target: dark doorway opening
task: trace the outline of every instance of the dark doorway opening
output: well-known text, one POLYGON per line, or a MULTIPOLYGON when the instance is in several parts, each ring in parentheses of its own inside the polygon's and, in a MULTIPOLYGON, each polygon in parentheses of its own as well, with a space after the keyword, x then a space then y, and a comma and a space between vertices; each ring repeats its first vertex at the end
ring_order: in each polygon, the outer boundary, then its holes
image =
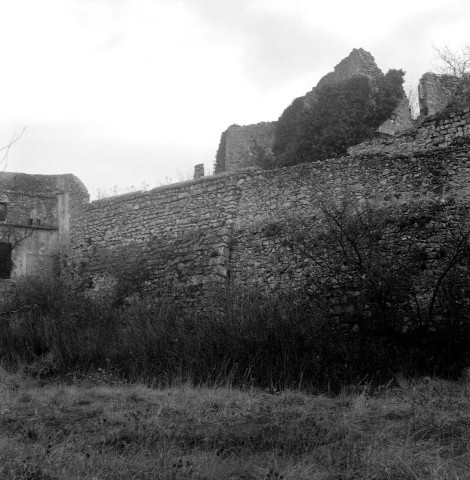
POLYGON ((12 247, 10 243, 0 242, 0 279, 11 279, 12 261, 11 255, 12 247))

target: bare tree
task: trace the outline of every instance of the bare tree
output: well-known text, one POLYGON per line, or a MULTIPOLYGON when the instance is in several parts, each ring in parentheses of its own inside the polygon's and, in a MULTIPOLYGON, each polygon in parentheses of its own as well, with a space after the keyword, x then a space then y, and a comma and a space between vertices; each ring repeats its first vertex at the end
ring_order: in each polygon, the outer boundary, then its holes
POLYGON ((408 84, 405 88, 405 91, 408 98, 411 117, 414 121, 417 119, 420 113, 419 100, 418 86, 417 82, 412 84, 408 84))
MULTIPOLYGON (((35 229, 31 228, 19 228, 9 225, 1 225, 0 232, 0 244, 9 244, 12 250, 25 240, 33 235, 35 229)), ((20 133, 13 134, 8 143, 4 146, 0 148, 0 177, 6 168, 10 151, 14 144, 16 144, 24 133, 26 127, 24 127, 20 133)), ((5 220, 7 216, 2 216, 0 219, 5 220)), ((2 203, 2 207, 6 209, 6 204, 2 203)), ((0 184, 0 194, 3 188, 0 184)), ((6 210, 2 213, 6 214, 6 210)))
POLYGON ((22 132, 13 134, 9 141, 5 146, 1 147, 0 148, 0 172, 5 170, 6 167, 8 163, 8 158, 10 151, 14 144, 16 144, 22 136, 26 128, 25 126, 21 131, 22 132))
POLYGON ((445 45, 442 47, 432 46, 436 54, 436 61, 433 65, 437 72, 438 73, 452 75, 460 78, 467 73, 470 73, 470 44, 466 44, 458 50, 454 50, 445 45))
POLYGON ((442 317, 441 323, 453 321, 468 314, 470 307, 470 284, 468 274, 470 270, 470 224, 462 220, 468 218, 469 209, 461 206, 449 211, 442 203, 432 203, 425 205, 382 207, 366 201, 360 203, 351 192, 346 192, 344 200, 337 204, 328 198, 318 202, 319 210, 313 215, 314 222, 303 218, 290 223, 285 245, 300 258, 307 259, 310 263, 304 283, 313 300, 331 298, 335 305, 343 304, 343 308, 349 308, 357 318, 367 322, 369 318, 374 319, 378 328, 394 331, 405 327, 414 330, 428 331, 435 326, 437 319, 442 317))

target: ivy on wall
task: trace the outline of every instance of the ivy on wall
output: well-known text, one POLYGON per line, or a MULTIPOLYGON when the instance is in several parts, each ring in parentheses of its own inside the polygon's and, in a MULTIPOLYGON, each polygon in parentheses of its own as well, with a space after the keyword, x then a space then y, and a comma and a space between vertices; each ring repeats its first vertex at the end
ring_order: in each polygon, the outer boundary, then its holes
POLYGON ((403 87, 404 75, 403 70, 390 70, 385 75, 373 80, 365 76, 356 76, 340 82, 324 85, 317 88, 310 108, 305 107, 301 98, 297 99, 284 111, 276 125, 276 139, 273 150, 277 158, 277 166, 293 165, 318 160, 322 160, 345 154, 348 147, 373 137, 378 127, 389 118, 405 94, 403 87))

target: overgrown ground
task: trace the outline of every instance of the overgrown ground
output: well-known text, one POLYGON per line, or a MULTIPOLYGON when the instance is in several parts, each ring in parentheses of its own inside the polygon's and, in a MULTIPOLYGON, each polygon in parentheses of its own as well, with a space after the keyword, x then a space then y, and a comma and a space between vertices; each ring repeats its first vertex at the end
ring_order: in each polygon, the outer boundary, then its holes
POLYGON ((153 389, 137 384, 98 384, 94 382, 44 383, 0 371, 0 478, 34 480, 71 479, 273 479, 470 479, 470 381, 451 382, 427 379, 416 381, 401 380, 372 392, 366 389, 333 397, 290 391, 270 393, 258 389, 210 388, 182 385, 169 388, 153 389))
POLYGON ((465 302, 440 321, 439 329, 418 329, 407 332, 383 329, 386 318, 378 315, 370 321, 356 316, 344 329, 331 327, 319 305, 297 297, 275 298, 230 294, 222 310, 186 317, 168 301, 150 298, 128 303, 97 302, 60 285, 48 285, 41 281, 18 284, 0 311, 0 480, 121 479, 225 480, 326 479, 330 480, 441 479, 470 479, 470 378, 465 377, 470 360, 470 312, 465 302))

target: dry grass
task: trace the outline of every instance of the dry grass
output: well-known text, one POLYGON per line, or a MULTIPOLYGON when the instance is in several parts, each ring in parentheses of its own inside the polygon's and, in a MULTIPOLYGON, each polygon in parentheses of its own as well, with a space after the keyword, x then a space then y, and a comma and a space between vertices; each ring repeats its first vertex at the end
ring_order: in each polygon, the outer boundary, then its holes
POLYGON ((287 391, 276 395, 259 390, 240 390, 227 387, 213 388, 196 388, 185 385, 163 389, 151 389, 141 385, 106 386, 50 384, 41 386, 34 381, 8 374, 0 369, 0 478, 32 480, 75 479, 205 479, 300 479, 470 479, 470 383, 433 380, 400 382, 395 388, 385 388, 373 395, 366 391, 334 397, 312 396, 299 392, 287 391))

